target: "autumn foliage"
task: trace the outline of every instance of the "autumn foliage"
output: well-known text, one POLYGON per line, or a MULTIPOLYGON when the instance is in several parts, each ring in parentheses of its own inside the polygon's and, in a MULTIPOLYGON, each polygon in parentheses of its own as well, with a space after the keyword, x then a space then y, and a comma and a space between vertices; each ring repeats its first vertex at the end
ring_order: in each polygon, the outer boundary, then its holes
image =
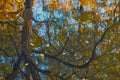
POLYGON ((47 80, 105 80, 119 80, 120 70, 120 39, 120 1, 116 0, 110 1, 112 0, 1 0, 0 3, 0 80, 20 80, 18 79, 27 80, 44 80, 44 78, 47 80))

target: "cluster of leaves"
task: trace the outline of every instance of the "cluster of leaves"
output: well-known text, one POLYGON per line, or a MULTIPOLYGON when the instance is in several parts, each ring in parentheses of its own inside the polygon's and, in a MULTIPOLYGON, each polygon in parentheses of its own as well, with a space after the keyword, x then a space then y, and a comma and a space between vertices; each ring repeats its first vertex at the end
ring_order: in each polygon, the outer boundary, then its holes
MULTIPOLYGON (((119 76, 120 72, 118 72, 120 69, 119 55, 120 51, 119 49, 120 47, 120 41, 119 43, 120 37, 119 35, 120 31, 120 5, 117 0, 114 0, 114 2, 110 4, 108 4, 109 0, 100 0, 102 1, 98 2, 95 0, 78 0, 77 8, 75 5, 77 4, 73 4, 74 0, 64 0, 66 1, 62 2, 59 0, 50 0, 50 3, 43 6, 41 7, 45 7, 49 8, 45 11, 51 14, 48 19, 44 21, 36 20, 36 17, 33 19, 35 23, 32 28, 31 31, 30 46, 31 52, 33 49, 38 50, 33 53, 30 54, 32 57, 34 64, 36 64, 38 68, 51 71, 49 74, 44 72, 44 76, 47 75, 46 78, 48 79, 55 80, 59 79, 72 80, 82 79, 99 80, 105 79, 106 80, 115 79, 115 80, 119 79, 119 76), (56 11, 61 11, 61 13, 57 16, 62 15, 62 17, 58 18, 56 18, 54 12, 58 12, 56 11), (44 33, 40 32, 41 29, 44 29, 44 33), (86 65, 87 66, 80 67, 80 65, 84 65, 85 63, 86 65), (37 34, 46 34, 42 36, 37 34), (40 66, 44 64, 44 68, 40 66), (88 67, 87 63, 89 63, 88 67)), ((21 15, 16 16, 16 15, 11 16, 9 13, 15 13, 24 8, 23 4, 24 0, 3 0, 0 4, 0 13, 4 13, 2 14, 4 15, 1 14, 0 21, 2 22, 0 26, 0 54, 3 58, 4 59, 0 59, 0 69, 1 75, 5 75, 5 76, 9 73, 11 73, 13 65, 22 49, 21 48, 20 39, 21 41, 21 26, 24 26, 24 19, 23 21, 23 25, 19 24, 21 15), (3 22, 6 21, 10 21, 12 20, 16 20, 16 22, 3 22), (11 9, 11 7, 13 7, 16 6, 16 9, 11 9), (8 62, 3 62, 3 60, 6 60, 8 62), (6 17, 6 15, 8 15, 11 17, 6 17), (2 6, 4 4, 7 6, 2 6), (8 7, 10 8, 5 8, 8 7)), ((30 64, 22 62, 19 73, 18 73, 22 79, 26 79, 23 73, 27 73, 25 69, 30 64)), ((39 73, 39 69, 38 71, 38 75, 43 76, 43 74, 39 73)), ((36 2, 34 5, 37 4, 36 2)), ((40 3, 42 2, 37 2, 40 3)), ((16 13, 19 14, 21 13, 16 13)))
MULTIPOLYGON (((90 79, 111 79, 112 75, 111 77, 112 73, 113 73, 120 69, 118 66, 119 62, 117 62, 119 59, 119 54, 118 56, 119 50, 119 24, 119 5, 117 1, 116 0, 112 3, 109 5, 107 0, 102 0, 101 2, 97 2, 94 0, 79 0, 80 9, 79 7, 75 8, 73 3, 72 2, 73 5, 71 9, 66 9, 69 11, 63 11, 63 9, 57 4, 60 4, 60 2, 50 2, 52 3, 47 5, 52 12, 56 11, 60 9, 62 12, 66 14, 71 13, 71 14, 67 16, 75 20, 76 23, 74 23, 74 21, 70 24, 69 25, 69 21, 71 21, 64 16, 63 17, 61 24, 66 24, 63 26, 59 26, 61 25, 57 24, 57 21, 53 22, 49 22, 49 24, 52 26, 45 25, 48 27, 53 27, 54 29, 52 34, 52 32, 46 33, 49 39, 48 38, 48 42, 52 42, 50 46, 48 48, 44 48, 46 52, 47 52, 51 55, 55 55, 56 56, 60 59, 65 61, 66 62, 73 64, 81 65, 87 62, 89 59, 94 48, 94 44, 99 42, 100 41, 101 41, 97 46, 96 48, 95 59, 90 65, 89 67, 84 69, 80 69, 80 70, 75 68, 75 69, 67 66, 63 64, 60 64, 54 60, 48 59, 50 65, 50 70, 52 70, 58 73, 67 79, 71 77, 73 79, 81 79, 85 78, 90 79), (117 66, 117 70, 115 67, 114 71, 111 71, 110 69, 117 66), (85 7, 90 8, 90 9, 85 11, 85 7), (105 33, 105 37, 104 35, 105 33), (102 42, 101 40, 102 38, 102 42), (64 66, 64 70, 63 68, 64 66)), ((116 73, 118 74, 114 75, 114 79, 118 79, 119 78, 118 75, 120 73, 116 73)), ((54 16, 51 17, 49 17, 54 19, 54 16)), ((72 0, 67 0, 68 2, 72 0)), ((69 8, 71 7, 70 5, 69 8)))
POLYGON ((24 0, 1 0, 0 3, 0 21, 6 21, 4 22, 8 21, 12 21, 17 19, 21 13, 24 8, 23 4, 24 0))
POLYGON ((5 74, 9 74, 12 70, 12 65, 14 64, 14 60, 15 62, 18 55, 19 55, 18 51, 20 51, 21 50, 20 45, 20 30, 18 26, 16 25, 19 25, 14 22, 15 23, 11 22, 8 22, 10 23, 1 23, 0 28, 0 57, 1 55, 0 62, 0 67, 1 65, 0 69, 1 73, 5 74), (18 47, 19 45, 19 49, 18 47), (17 48, 17 51, 16 50, 17 48))

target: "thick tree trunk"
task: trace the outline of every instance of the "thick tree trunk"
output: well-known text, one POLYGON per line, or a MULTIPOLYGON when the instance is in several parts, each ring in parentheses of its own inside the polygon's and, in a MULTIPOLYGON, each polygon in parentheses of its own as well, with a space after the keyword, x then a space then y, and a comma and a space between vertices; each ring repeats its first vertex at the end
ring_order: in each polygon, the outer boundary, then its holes
POLYGON ((26 71, 27 69, 26 75, 25 73, 26 80, 31 80, 31 76, 32 78, 32 80, 40 80, 40 79, 37 73, 37 70, 33 64, 32 59, 30 55, 30 49, 29 45, 30 39, 30 33, 32 25, 32 24, 31 20, 33 15, 32 10, 32 4, 33 0, 26 0, 24 4, 25 8, 23 16, 24 18, 24 24, 22 28, 21 42, 22 50, 21 57, 20 55, 17 61, 16 61, 13 67, 13 69, 12 73, 8 75, 4 78, 6 78, 6 80, 15 80, 17 77, 18 72, 20 68, 19 66, 20 66, 22 60, 25 60, 25 64, 26 63, 30 65, 26 66, 26 71))
POLYGON ((24 18, 25 22, 22 30, 22 52, 25 56, 24 55, 25 61, 25 62, 29 64, 27 68, 26 66, 28 73, 27 72, 28 77, 27 75, 28 79, 25 80, 29 80, 30 78, 30 74, 32 76, 33 80, 40 80, 37 73, 37 69, 35 69, 34 65, 32 63, 32 59, 30 55, 30 49, 29 45, 30 39, 30 33, 32 25, 32 24, 31 20, 33 15, 32 10, 32 6, 33 0, 25 0, 27 1, 23 4, 25 5, 24 18))

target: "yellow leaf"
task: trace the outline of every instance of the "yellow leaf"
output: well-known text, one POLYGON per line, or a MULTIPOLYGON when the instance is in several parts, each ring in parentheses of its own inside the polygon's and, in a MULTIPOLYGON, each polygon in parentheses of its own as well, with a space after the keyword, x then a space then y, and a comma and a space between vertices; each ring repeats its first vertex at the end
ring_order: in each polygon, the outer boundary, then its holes
POLYGON ((40 56, 43 57, 46 55, 42 53, 41 54, 40 52, 40 56))
POLYGON ((21 3, 25 1, 26 0, 15 0, 19 3, 21 3))
POLYGON ((91 0, 88 4, 90 5, 87 5, 91 8, 94 8, 96 4, 96 1, 94 0, 92 2, 91 0))
POLYGON ((82 7, 83 6, 89 6, 90 8, 94 8, 96 4, 96 0, 78 0, 82 7))
POLYGON ((114 0, 114 5, 117 5, 118 4, 118 0, 114 0))
POLYGON ((70 7, 65 7, 61 9, 63 10, 61 11, 65 12, 69 12, 70 11, 70 7))
POLYGON ((47 5, 51 11, 53 11, 60 8, 60 4, 56 3, 52 3, 54 4, 49 4, 47 5))
POLYGON ((68 2, 68 6, 74 7, 73 6, 73 5, 72 1, 70 1, 68 2))
POLYGON ((32 43, 29 44, 32 46, 34 46, 34 44, 32 43))
POLYGON ((28 63, 23 64, 26 66, 27 66, 30 64, 28 63))
POLYGON ((107 6, 103 9, 105 9, 105 13, 106 12, 110 11, 110 8, 111 7, 107 6))

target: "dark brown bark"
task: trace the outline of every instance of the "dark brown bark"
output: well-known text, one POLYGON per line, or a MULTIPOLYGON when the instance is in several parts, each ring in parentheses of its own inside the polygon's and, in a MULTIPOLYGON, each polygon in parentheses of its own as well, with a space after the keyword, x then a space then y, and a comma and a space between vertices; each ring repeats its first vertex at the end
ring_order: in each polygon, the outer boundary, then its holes
POLYGON ((6 80, 15 80, 17 77, 18 72, 20 69, 20 67, 19 67, 21 63, 22 60, 25 60, 25 63, 29 63, 29 64, 26 68, 27 72, 25 78, 26 76, 26 80, 30 80, 30 76, 32 76, 33 80, 40 80, 40 79, 37 73, 37 68, 33 67, 35 66, 31 64, 33 63, 32 60, 32 59, 30 55, 29 41, 30 39, 30 33, 32 25, 31 21, 33 13, 32 12, 32 4, 33 0, 26 0, 24 4, 25 8, 23 15, 24 19, 24 24, 22 28, 21 41, 22 51, 21 56, 19 56, 17 61, 15 63, 13 67, 12 73, 8 75, 4 78, 6 78, 6 80))
MULTIPOLYGON (((38 74, 37 75, 37 70, 32 64, 32 59, 30 55, 30 50, 29 43, 30 37, 30 33, 32 25, 31 21, 33 13, 32 12, 32 6, 33 0, 26 0, 25 4, 23 5, 25 5, 24 18, 25 22, 22 30, 22 52, 25 56, 24 55, 25 61, 26 63, 30 63, 29 64, 27 68, 28 73, 27 73, 30 78, 30 75, 32 76, 33 80, 40 80, 38 74)), ((29 80, 29 78, 27 79, 25 80, 29 80)))

